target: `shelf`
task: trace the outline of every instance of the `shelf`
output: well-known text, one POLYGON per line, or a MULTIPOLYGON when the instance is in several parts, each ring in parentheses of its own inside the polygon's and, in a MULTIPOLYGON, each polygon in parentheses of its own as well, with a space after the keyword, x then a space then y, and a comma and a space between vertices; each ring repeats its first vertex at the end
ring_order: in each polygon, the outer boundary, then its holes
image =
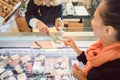
POLYGON ((1 20, 0 25, 2 25, 6 24, 9 19, 15 14, 22 5, 22 4, 26 2, 27 1, 21 2, 23 1, 19 1, 19 2, 14 5, 16 6, 11 6, 11 5, 6 3, 5 1, 1 0, 0 1, 0 7, 2 7, 3 11, 2 9, 3 13, 0 14, 0 22, 1 20), (8 11, 5 11, 6 10, 8 11))
POLYGON ((1 24, 5 24, 16 12, 22 5, 22 4, 23 3, 19 2, 10 13, 10 14, 6 16, 3 23, 1 24))

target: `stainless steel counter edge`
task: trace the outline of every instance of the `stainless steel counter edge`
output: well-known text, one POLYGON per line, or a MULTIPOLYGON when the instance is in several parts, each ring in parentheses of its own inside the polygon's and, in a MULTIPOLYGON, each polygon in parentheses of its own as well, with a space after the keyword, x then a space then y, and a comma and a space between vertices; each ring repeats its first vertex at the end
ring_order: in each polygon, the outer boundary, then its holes
POLYGON ((94 32, 54 32, 49 35, 51 36, 45 36, 41 34, 38 32, 21 32, 23 33, 17 32, 19 33, 15 32, 17 33, 13 32, 4 32, 6 33, 2 32, 4 33, 0 33, 0 41, 12 41, 10 40, 15 41, 13 40, 17 41, 15 40, 20 41, 26 40, 24 41, 29 40, 27 41, 39 40, 53 40, 53 37, 57 35, 58 36, 63 36, 61 37, 66 36, 70 36, 75 38, 76 41, 77 39, 80 40, 78 39, 79 37, 81 41, 83 37, 84 38, 88 38, 85 40, 92 40, 96 39, 96 38, 93 33, 94 32))
POLYGON ((90 45, 97 40, 97 37, 94 36, 93 32, 61 32, 59 33, 51 33, 51 36, 46 36, 42 35, 39 33, 1 33, 0 36, 0 46, 1 48, 6 47, 15 47, 13 48, 21 47, 30 48, 32 42, 38 40, 49 41, 53 41, 53 37, 51 37, 57 35, 55 34, 62 36, 62 37, 65 36, 70 36, 74 38, 76 43, 78 47, 82 48, 86 48, 90 45))

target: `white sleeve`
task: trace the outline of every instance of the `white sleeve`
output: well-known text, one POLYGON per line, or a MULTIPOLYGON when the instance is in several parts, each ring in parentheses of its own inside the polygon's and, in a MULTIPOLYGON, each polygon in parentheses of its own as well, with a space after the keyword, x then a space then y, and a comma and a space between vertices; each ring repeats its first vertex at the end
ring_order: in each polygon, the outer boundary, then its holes
POLYGON ((32 18, 29 23, 29 24, 32 28, 36 28, 37 21, 40 21, 36 18, 32 18))

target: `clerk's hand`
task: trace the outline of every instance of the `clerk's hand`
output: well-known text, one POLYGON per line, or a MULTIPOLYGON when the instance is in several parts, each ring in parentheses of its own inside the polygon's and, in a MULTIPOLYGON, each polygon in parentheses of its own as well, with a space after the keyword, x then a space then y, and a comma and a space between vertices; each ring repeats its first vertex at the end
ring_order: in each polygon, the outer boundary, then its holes
POLYGON ((50 32, 47 25, 46 25, 42 22, 41 21, 37 21, 37 25, 36 23, 37 28, 41 34, 48 36, 50 35, 50 32))
POLYGON ((74 49, 77 47, 75 43, 73 38, 71 37, 65 36, 64 38, 66 39, 63 41, 65 45, 66 46, 70 46, 74 49))
POLYGON ((61 18, 57 18, 55 21, 55 27, 57 31, 59 31, 63 30, 63 20, 62 22, 61 18))
POLYGON ((82 69, 76 64, 74 64, 73 67, 73 76, 79 80, 87 80, 86 77, 86 76, 82 69))
POLYGON ((59 30, 60 25, 59 27, 59 25, 55 23, 55 27, 58 32, 59 30))

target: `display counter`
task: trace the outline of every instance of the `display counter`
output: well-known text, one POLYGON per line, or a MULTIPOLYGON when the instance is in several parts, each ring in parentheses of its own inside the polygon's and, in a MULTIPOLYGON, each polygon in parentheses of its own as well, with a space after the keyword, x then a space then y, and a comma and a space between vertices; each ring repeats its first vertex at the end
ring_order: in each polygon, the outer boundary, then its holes
MULTIPOLYGON (((2 76, 1 79, 8 77, 7 78, 7 79, 12 78, 11 80, 13 80, 13 78, 16 80, 44 80, 42 79, 47 80, 47 79, 54 80, 77 80, 72 76, 71 72, 73 63, 76 63, 83 68, 84 66, 81 62, 79 63, 76 59, 77 55, 74 50, 70 47, 63 46, 47 48, 42 48, 38 47, 34 48, 31 47, 32 42, 37 41, 49 41, 54 43, 54 39, 55 41, 56 37, 60 37, 61 41, 65 40, 63 36, 70 36, 74 38, 77 45, 80 49, 84 50, 96 40, 98 39, 93 35, 93 32, 55 32, 50 34, 50 36, 46 36, 42 35, 38 32, 30 33, 26 32, 20 33, 16 32, 18 33, 1 33, 0 36, 0 55, 6 57, 0 61, 0 65, 1 63, 2 65, 4 60, 4 66, 0 66, 1 68, 1 72, 0 76, 2 76), (10 73, 13 75, 8 75, 8 73, 10 73), (3 75, 7 75, 8 76, 3 76, 3 75), (60 66, 62 67, 59 67, 60 66)), ((60 45, 59 43, 58 45, 60 45)))
MULTIPOLYGON (((7 14, 4 18, 3 22, 7 22, 7 23, 3 25, 0 25, 1 30, 0 37, 0 80, 77 80, 73 77, 72 72, 72 65, 75 63, 79 65, 79 66, 83 68, 85 66, 80 62, 78 62, 76 58, 77 56, 76 52, 70 47, 66 47, 63 42, 66 38, 64 38, 64 36, 68 36, 73 37, 77 46, 82 50, 86 50, 87 47, 97 40, 97 37, 95 37, 90 27, 81 27, 74 26, 76 27, 64 27, 63 31, 56 32, 52 32, 51 31, 50 36, 45 36, 41 34, 38 32, 21 32, 17 31, 15 23, 12 23, 15 25, 11 25, 11 22, 7 21, 16 11, 21 5, 22 7, 21 1, 15 10, 13 8, 12 13, 7 14), (7 27, 10 27, 9 31, 7 31, 5 26, 8 25, 7 27), (14 28, 12 27, 15 26, 14 28), (48 43, 50 44, 45 44, 48 43), (8 18, 7 16, 8 14, 8 18)), ((89 18, 90 16, 89 14, 82 17, 74 15, 71 17, 72 16, 65 16, 68 18, 73 18, 73 17, 78 18, 78 17, 83 19, 83 17, 85 18, 89 18)), ((9 21, 16 22, 12 20, 11 20, 9 21)))

